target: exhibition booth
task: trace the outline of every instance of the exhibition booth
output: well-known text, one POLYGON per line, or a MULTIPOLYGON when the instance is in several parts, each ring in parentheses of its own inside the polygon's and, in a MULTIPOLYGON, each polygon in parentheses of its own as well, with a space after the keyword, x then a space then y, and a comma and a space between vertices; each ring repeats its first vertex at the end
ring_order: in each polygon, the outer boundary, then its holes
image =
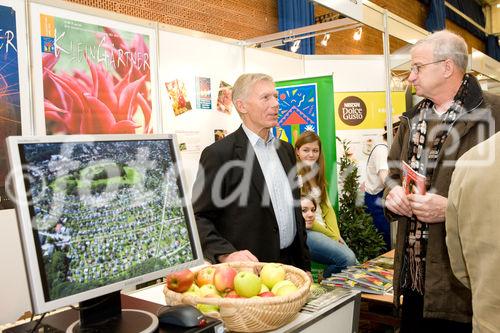
MULTIPOLYGON (((364 179, 364 167, 372 147, 381 142, 385 124, 389 130, 394 119, 404 111, 413 98, 404 86, 398 85, 390 73, 408 68, 409 54, 391 57, 388 51, 389 34, 411 43, 426 35, 425 31, 371 4, 359 7, 361 15, 352 15, 357 22, 379 29, 384 36, 384 55, 335 56, 301 55, 271 48, 256 47, 255 41, 239 41, 187 30, 56 0, 0 0, 1 35, 0 49, 0 97, 2 117, 11 119, 1 130, 0 140, 15 135, 27 138, 35 136, 43 139, 10 141, 10 161, 19 173, 9 172, 7 146, 0 142, 0 174, 2 202, 0 235, 2 272, 0 279, 1 304, 0 325, 13 322, 26 312, 49 311, 105 293, 122 290, 128 295, 123 304, 136 304, 132 297, 146 301, 142 306, 157 310, 152 304, 166 304, 161 285, 135 291, 135 285, 159 278, 174 270, 203 264, 203 258, 189 202, 201 152, 207 146, 237 129, 242 123, 227 94, 237 77, 242 73, 259 72, 269 74, 276 82, 280 104, 279 128, 275 130, 276 136, 293 144, 297 136, 305 130, 316 131, 323 140, 330 197, 338 205, 337 161, 348 152, 359 167, 361 183, 364 179), (154 186, 140 195, 145 200, 173 199, 184 224, 178 232, 183 238, 171 246, 173 252, 166 255, 167 268, 154 269, 119 282, 86 290, 83 298, 68 294, 61 300, 50 301, 39 275, 44 265, 42 255, 36 252, 36 245, 46 255, 64 241, 64 229, 50 243, 43 231, 31 232, 29 186, 42 187, 43 177, 32 171, 30 182, 24 183, 21 162, 31 161, 38 172, 52 170, 54 179, 59 179, 61 174, 49 168, 55 161, 34 155, 52 145, 74 144, 73 151, 87 151, 84 134, 93 134, 98 148, 87 153, 113 164, 113 154, 124 155, 131 151, 138 169, 150 167, 146 162, 153 160, 164 166, 172 178, 166 180, 173 191, 164 197, 153 198, 154 186), (19 200, 24 195, 24 211, 16 214, 12 192, 15 186, 19 200), (183 241, 187 244, 187 258, 173 259, 183 241), (146 155, 138 148, 148 141, 146 155), (349 152, 344 151, 342 141, 349 141, 349 152), (32 239, 44 236, 43 245, 32 239), (121 134, 138 134, 134 140, 121 134), (73 137, 65 139, 57 133, 73 137), (112 135, 108 139, 100 134, 112 135)), ((313 314, 302 313, 280 331, 323 331, 334 325, 342 332, 355 332, 358 326, 360 294, 353 292, 313 314)), ((477 51, 472 57, 472 69, 498 80, 499 65, 477 51)), ((86 280, 87 268, 72 271, 72 281, 86 280)), ((118 170, 133 178, 128 169, 118 170)), ((48 212, 47 222, 57 212, 48 212)), ((83 161, 77 159, 61 167, 83 161)), ((86 196, 92 200, 93 191, 86 196)))

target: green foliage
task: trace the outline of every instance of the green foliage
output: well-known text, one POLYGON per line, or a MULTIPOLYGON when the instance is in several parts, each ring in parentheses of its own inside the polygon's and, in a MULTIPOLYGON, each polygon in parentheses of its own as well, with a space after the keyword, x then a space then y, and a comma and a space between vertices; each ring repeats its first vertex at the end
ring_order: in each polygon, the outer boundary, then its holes
MULTIPOLYGON (((385 246, 385 243, 382 236, 374 226, 372 216, 365 211, 365 205, 358 202, 359 177, 357 165, 344 153, 340 161, 340 173, 339 180, 342 187, 339 200, 339 227, 343 238, 356 255, 358 261, 364 262, 381 254, 385 246)), ((349 151, 349 141, 344 140, 342 143, 345 153, 349 151)))

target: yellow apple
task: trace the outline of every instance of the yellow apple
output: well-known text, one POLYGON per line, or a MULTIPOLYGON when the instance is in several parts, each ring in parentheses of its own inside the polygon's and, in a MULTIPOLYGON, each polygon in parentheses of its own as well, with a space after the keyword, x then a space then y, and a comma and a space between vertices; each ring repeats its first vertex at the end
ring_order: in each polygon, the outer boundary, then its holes
POLYGON ((276 295, 277 294, 277 290, 283 286, 288 285, 295 285, 289 280, 283 280, 277 283, 272 287, 271 292, 272 292, 276 295))
POLYGON ((279 288, 276 293, 276 296, 284 296, 288 295, 297 291, 298 289, 295 285, 291 284, 293 285, 285 285, 279 288))
POLYGON ((274 263, 265 263, 260 273, 260 277, 262 281, 268 288, 272 288, 276 283, 285 279, 286 272, 282 264, 274 263))
POLYGON ((271 290, 263 283, 262 282, 260 293, 259 291, 259 295, 261 293, 268 292, 271 290))
POLYGON ((205 284, 199 288, 198 294, 200 297, 204 297, 208 295, 220 295, 219 293, 213 284, 205 284))

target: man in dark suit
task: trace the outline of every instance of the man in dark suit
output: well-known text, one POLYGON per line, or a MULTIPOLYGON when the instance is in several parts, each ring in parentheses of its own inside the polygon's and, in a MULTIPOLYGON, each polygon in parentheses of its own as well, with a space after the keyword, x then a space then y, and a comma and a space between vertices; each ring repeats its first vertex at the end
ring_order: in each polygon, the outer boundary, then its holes
POLYGON ((200 159, 200 165, 193 189, 193 206, 198 229, 205 258, 213 263, 232 261, 249 261, 280 262, 294 265, 306 271, 310 271, 310 260, 306 240, 305 226, 300 207, 300 194, 297 184, 294 149, 290 144, 276 139, 270 129, 277 125, 279 103, 273 79, 266 74, 242 74, 234 84, 232 100, 243 122, 240 128, 223 139, 205 148, 200 159))

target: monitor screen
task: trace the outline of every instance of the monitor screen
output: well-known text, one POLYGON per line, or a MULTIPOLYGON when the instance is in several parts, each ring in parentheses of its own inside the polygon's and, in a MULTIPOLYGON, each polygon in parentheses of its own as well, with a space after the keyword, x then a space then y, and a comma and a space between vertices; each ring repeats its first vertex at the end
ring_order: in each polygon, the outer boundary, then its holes
POLYGON ((173 135, 96 135, 82 136, 9 137, 8 144, 12 179, 14 184, 15 196, 34 313, 39 313, 92 298, 164 276, 168 272, 202 264, 203 258, 190 202, 185 193, 176 141, 173 135))

